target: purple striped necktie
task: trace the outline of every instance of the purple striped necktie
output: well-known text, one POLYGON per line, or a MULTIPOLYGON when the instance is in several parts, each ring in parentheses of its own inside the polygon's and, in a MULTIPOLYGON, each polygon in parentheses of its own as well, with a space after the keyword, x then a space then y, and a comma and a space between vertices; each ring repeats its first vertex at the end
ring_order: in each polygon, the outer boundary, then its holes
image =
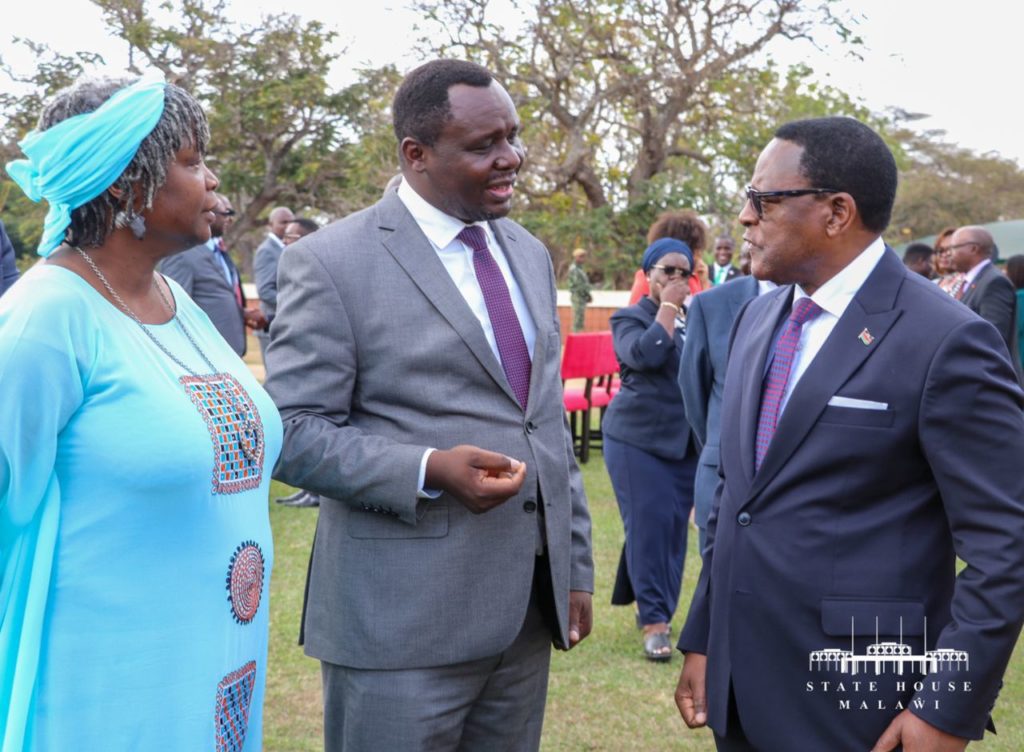
POLYGON ((765 380, 762 397, 755 444, 755 470, 759 469, 775 432, 794 357, 804 323, 820 314, 822 310, 810 297, 804 297, 795 303, 785 327, 776 344, 772 362, 765 380))
POLYGON ((525 412, 527 403, 531 370, 531 362, 520 322, 513 306, 504 276, 488 248, 485 232, 479 226, 471 225, 462 229, 457 238, 473 249, 474 270, 483 295, 504 371, 514 394, 525 412))

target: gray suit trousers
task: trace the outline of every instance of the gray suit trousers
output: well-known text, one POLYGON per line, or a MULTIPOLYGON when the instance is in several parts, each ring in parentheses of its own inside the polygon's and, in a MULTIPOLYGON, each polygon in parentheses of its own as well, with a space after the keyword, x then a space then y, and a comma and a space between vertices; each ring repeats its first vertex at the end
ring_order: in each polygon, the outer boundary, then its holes
POLYGON ((544 620, 535 586, 522 628, 509 648, 496 656, 452 665, 417 669, 381 670, 357 669, 321 662, 324 700, 325 752, 535 752, 539 749, 545 707, 551 648, 551 632, 544 620))

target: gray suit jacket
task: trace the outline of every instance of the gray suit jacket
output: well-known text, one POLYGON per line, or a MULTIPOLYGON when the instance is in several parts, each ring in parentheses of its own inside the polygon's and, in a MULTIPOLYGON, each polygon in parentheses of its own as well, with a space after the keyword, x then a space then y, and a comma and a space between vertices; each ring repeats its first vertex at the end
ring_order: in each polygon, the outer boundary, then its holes
POLYGON ((1017 295, 1012 283, 992 264, 988 264, 980 272, 973 282, 965 291, 961 301, 981 317, 993 324, 1002 337, 1011 356, 1011 361, 1015 364, 1019 380, 1021 375, 1019 364, 1020 360, 1017 330, 1017 295))
MULTIPOLYGON (((246 332, 243 312, 240 308, 236 299, 233 286, 229 284, 221 268, 209 247, 203 244, 164 259, 159 266, 160 271, 173 279, 181 285, 199 307, 208 315, 212 322, 233 350, 241 356, 246 353, 246 332)), ((227 259, 236 277, 238 273, 232 261, 227 259)))
POLYGON ((687 314, 687 335, 680 362, 678 378, 688 422, 702 450, 695 481, 695 504, 698 526, 704 528, 718 482, 719 440, 723 390, 728 353, 729 336, 734 322, 745 304, 758 295, 758 282, 752 275, 728 282, 692 297, 687 314))
POLYGON ((255 252, 253 264, 253 273, 262 312, 270 319, 276 314, 278 285, 277 275, 280 258, 284 248, 280 243, 276 243, 268 236, 260 245, 255 252))
POLYGON ((523 414, 480 325, 417 224, 394 193, 375 204, 291 245, 279 269, 279 306, 267 355, 270 376, 266 386, 283 414, 286 441, 274 477, 323 496, 305 598, 304 637, 307 654, 338 665, 375 669, 442 666, 499 654, 512 643, 522 625, 530 597, 538 535, 538 507, 541 503, 558 625, 554 639, 567 644, 569 589, 593 592, 589 514, 562 404, 559 336, 553 272, 544 246, 508 219, 492 222, 537 327, 527 412, 523 414), (519 494, 486 514, 473 515, 447 493, 434 501, 416 498, 421 457, 428 447, 447 448, 469 443, 525 461, 528 475, 519 494))

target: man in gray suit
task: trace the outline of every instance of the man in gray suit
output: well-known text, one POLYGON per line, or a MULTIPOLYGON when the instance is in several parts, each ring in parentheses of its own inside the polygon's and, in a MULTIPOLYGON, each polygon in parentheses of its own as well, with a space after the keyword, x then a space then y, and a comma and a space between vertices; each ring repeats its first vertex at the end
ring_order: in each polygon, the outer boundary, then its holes
MULTIPOLYGON (((294 220, 293 212, 287 207, 279 206, 271 210, 268 219, 269 234, 255 252, 253 263, 253 274, 260 303, 260 309, 266 319, 268 328, 276 313, 277 303, 277 275, 280 258, 285 246, 284 239, 287 226, 294 220)), ((256 332, 264 362, 269 341, 269 330, 263 329, 256 332)))
POLYGON ((718 481, 719 443, 722 393, 728 356, 729 336, 734 321, 745 304, 762 292, 774 287, 773 283, 744 276, 691 297, 687 314, 686 341, 681 355, 678 378, 688 421, 701 449, 695 480, 694 501, 695 519, 699 532, 700 551, 704 548, 707 522, 718 481))
POLYGON ((238 270, 224 247, 223 236, 233 219, 235 212, 226 196, 218 194, 218 206, 215 211, 216 217, 211 226, 211 240, 180 253, 169 257, 160 263, 160 271, 178 282, 206 314, 226 341, 240 357, 247 351, 246 325, 256 328, 265 327, 265 320, 259 311, 247 311, 238 270))
POLYGON ((547 249, 524 229, 506 218, 524 155, 513 101, 483 67, 456 60, 437 60, 409 73, 392 106, 404 181, 375 204, 294 243, 281 260, 278 308, 268 353, 268 389, 282 412, 286 442, 274 476, 322 495, 304 611, 304 650, 323 665, 326 750, 537 750, 541 735, 551 643, 568 649, 590 633, 593 578, 589 515, 562 405, 560 346, 553 270, 547 249))
POLYGON ((981 226, 964 226, 954 232, 946 249, 952 252, 952 265, 958 271, 965 274, 965 280, 960 301, 994 326, 1003 338, 1020 379, 1020 362, 1017 329, 1017 297, 1013 284, 993 265, 994 241, 991 234, 981 226))

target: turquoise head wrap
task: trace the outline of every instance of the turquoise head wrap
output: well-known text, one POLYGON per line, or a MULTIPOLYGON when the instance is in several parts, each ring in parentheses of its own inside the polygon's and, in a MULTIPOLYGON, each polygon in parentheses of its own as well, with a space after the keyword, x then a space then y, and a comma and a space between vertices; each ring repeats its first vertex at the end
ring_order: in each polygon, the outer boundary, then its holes
POLYGON ((142 142, 156 126, 163 112, 165 81, 151 74, 115 93, 96 110, 71 117, 43 131, 33 131, 18 143, 26 158, 7 163, 6 171, 32 201, 46 200, 50 205, 38 251, 44 258, 60 245, 70 224, 72 211, 94 199, 115 183, 131 162, 142 142))

